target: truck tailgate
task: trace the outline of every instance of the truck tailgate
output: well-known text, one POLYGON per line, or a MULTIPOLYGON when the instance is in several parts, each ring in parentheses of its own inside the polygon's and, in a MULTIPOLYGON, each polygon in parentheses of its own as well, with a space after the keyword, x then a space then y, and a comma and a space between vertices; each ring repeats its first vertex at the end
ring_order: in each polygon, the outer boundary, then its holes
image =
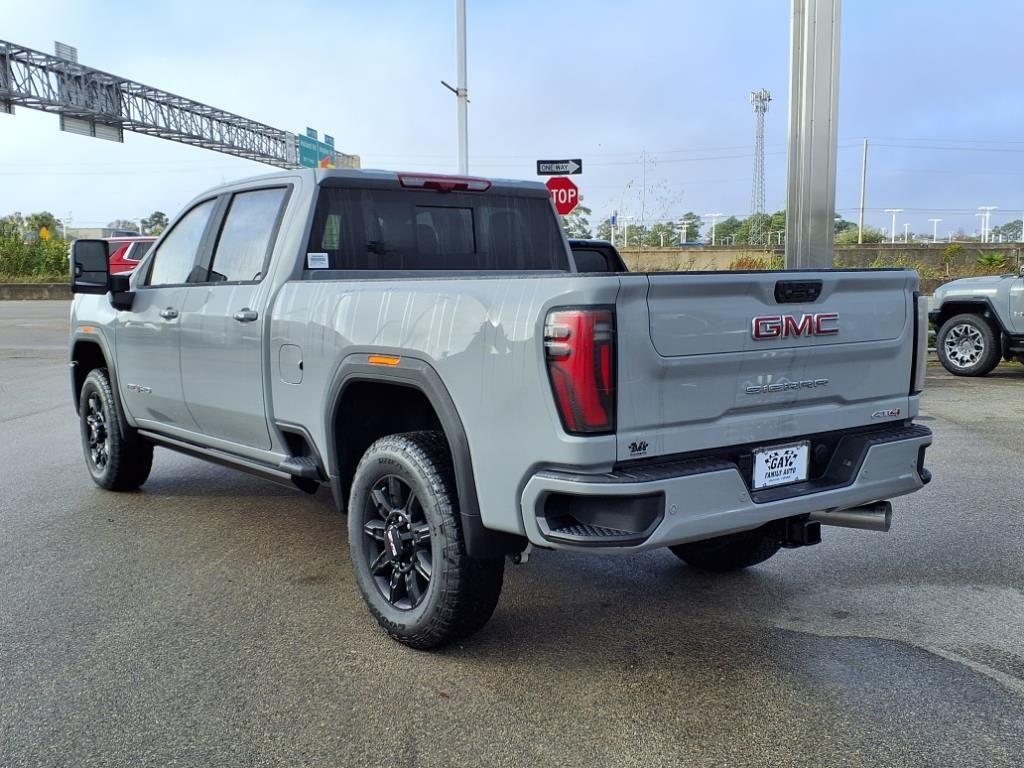
POLYGON ((763 442, 779 443, 787 438, 907 419, 914 340, 913 294, 919 283, 915 272, 903 270, 856 271, 654 274, 623 277, 617 304, 619 349, 618 460, 623 460, 763 442))

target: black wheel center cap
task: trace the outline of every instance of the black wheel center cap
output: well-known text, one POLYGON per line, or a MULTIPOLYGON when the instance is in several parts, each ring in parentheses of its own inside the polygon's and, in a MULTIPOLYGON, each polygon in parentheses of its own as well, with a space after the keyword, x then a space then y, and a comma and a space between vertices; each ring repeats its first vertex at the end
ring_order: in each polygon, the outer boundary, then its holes
POLYGON ((392 558, 397 560, 405 554, 405 543, 401 537, 401 533, 398 526, 392 525, 387 527, 385 534, 385 542, 388 552, 392 558))

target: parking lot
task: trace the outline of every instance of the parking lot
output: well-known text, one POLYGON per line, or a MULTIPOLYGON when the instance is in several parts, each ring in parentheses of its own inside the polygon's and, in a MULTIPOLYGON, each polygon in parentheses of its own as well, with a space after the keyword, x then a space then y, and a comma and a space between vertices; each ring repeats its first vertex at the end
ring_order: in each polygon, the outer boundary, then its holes
POLYGON ((364 608, 350 571, 344 523, 324 490, 314 497, 159 449, 150 479, 140 493, 110 494, 94 486, 84 468, 66 368, 67 302, 0 302, 0 461, 0 766, 105 765, 808 766, 1019 766, 1024 764, 1024 365, 1004 365, 983 380, 957 379, 932 366, 921 418, 936 434, 927 462, 935 481, 920 493, 898 500, 890 534, 828 528, 818 547, 786 552, 747 572, 714 577, 687 568, 666 551, 619 558, 535 552, 527 566, 509 566, 500 606, 487 628, 464 644, 431 654, 412 651, 386 638, 364 608))

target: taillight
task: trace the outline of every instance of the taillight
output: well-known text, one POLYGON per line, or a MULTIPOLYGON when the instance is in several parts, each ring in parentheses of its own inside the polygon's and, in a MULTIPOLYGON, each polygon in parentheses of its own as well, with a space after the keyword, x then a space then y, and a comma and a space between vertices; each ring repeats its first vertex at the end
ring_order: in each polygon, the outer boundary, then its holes
POLYGON ((582 308, 578 309, 556 309, 547 314, 544 329, 544 351, 555 401, 564 429, 571 434, 592 434, 613 432, 615 428, 615 342, 614 311, 609 308, 582 308))
POLYGON ((913 367, 910 391, 910 395, 916 395, 924 390, 927 367, 928 351, 927 345, 929 324, 928 311, 928 298, 915 293, 915 344, 913 358, 913 367))
POLYGON ((400 173, 398 177, 400 184, 405 188, 428 189, 447 192, 454 191, 485 192, 492 186, 491 180, 473 177, 400 173))

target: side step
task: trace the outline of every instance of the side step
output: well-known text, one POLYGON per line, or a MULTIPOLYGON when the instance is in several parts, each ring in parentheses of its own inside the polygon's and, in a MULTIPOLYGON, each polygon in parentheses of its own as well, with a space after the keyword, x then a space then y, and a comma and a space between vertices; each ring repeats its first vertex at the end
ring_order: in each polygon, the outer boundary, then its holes
POLYGON ((296 487, 308 493, 315 493, 322 481, 321 469, 313 457, 290 457, 275 466, 217 449, 198 445, 165 435, 147 430, 139 430, 139 435, 157 445, 187 455, 241 471, 290 487, 296 487))

